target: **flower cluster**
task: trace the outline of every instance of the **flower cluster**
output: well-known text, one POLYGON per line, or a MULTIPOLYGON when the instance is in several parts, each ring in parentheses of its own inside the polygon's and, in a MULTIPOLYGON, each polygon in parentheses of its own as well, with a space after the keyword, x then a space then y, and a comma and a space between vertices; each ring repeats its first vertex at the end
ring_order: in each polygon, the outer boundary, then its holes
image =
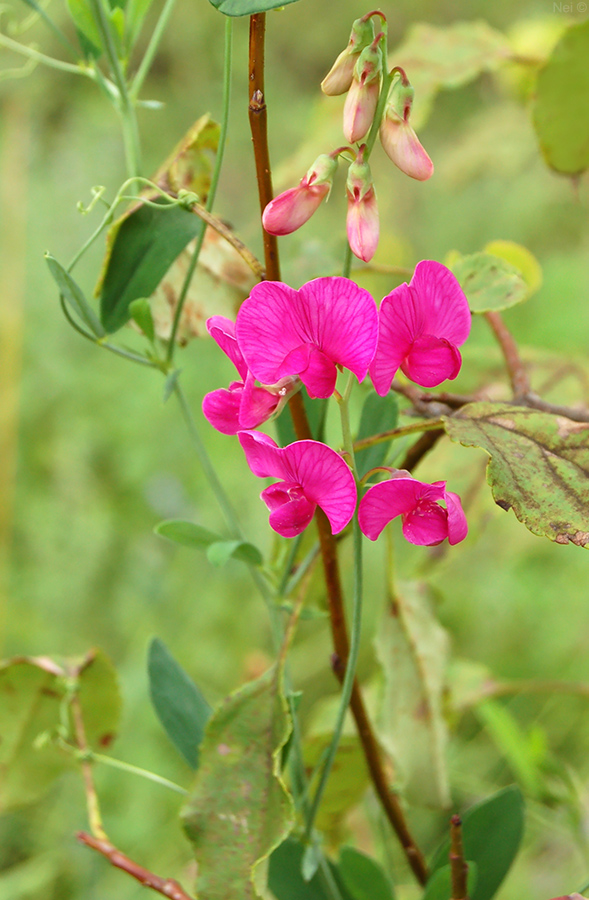
MULTIPOLYGON (((255 286, 238 313, 236 324, 217 315, 206 322, 210 334, 235 366, 241 379, 204 397, 203 414, 214 427, 225 434, 237 434, 251 470, 258 476, 280 479, 260 494, 270 511, 270 526, 284 537, 293 537, 307 528, 318 506, 326 514, 334 534, 345 528, 356 511, 357 487, 350 467, 339 453, 317 440, 297 441, 281 449, 269 436, 252 430, 278 413, 290 395, 304 384, 311 398, 328 398, 334 394, 338 370, 347 369, 361 382, 369 375, 378 394, 386 394, 399 367, 415 383, 430 387, 457 376, 461 363, 459 348, 470 332, 470 314, 467 301, 453 274, 442 264, 428 260, 418 263, 410 284, 402 284, 383 299, 379 311, 371 294, 343 276, 318 278, 296 290, 280 282, 263 282, 255 286)), ((448 538, 450 545, 463 540, 468 530, 458 495, 446 490, 445 482, 422 483, 405 471, 389 470, 391 478, 371 486, 360 501, 358 512, 360 528, 368 538, 375 541, 389 520, 401 515, 405 537, 414 544, 429 546, 448 538)))
POLYGON ((293 232, 306 222, 329 195, 340 156, 344 154, 352 157, 346 183, 348 204, 347 223, 348 241, 353 253, 367 263, 375 254, 379 237, 379 220, 375 189, 368 160, 376 135, 371 129, 377 129, 383 149, 399 169, 414 179, 425 181, 433 175, 433 164, 409 122, 414 92, 404 70, 397 66, 388 74, 382 70, 387 58, 385 31, 374 34, 373 19, 380 16, 385 23, 384 13, 373 11, 354 22, 349 43, 339 56, 320 86, 326 95, 347 94, 343 114, 343 132, 346 140, 357 147, 346 146, 319 156, 297 186, 281 194, 268 204, 263 214, 263 226, 270 234, 283 235, 293 232), (382 93, 386 93, 386 105, 378 104, 382 93))

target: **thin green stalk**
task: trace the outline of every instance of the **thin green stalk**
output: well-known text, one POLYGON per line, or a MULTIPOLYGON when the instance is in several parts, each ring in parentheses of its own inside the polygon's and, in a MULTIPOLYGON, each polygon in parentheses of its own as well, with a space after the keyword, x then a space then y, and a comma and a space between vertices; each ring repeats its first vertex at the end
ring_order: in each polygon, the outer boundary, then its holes
POLYGON ((68 73, 86 76, 92 80, 97 80, 93 70, 82 65, 69 63, 53 58, 10 38, 0 32, 0 45, 19 54, 34 60, 39 63, 68 73))
POLYGON ((311 840, 314 823, 333 764, 342 733, 345 718, 351 696, 354 683, 356 666, 358 658, 360 642, 362 611, 362 538, 356 515, 353 521, 354 577, 353 608, 349 655, 343 682, 339 709, 329 750, 305 825, 305 837, 307 841, 311 840))
POLYGON ((319 874, 324 886, 332 900, 343 900, 341 893, 326 858, 322 853, 319 868, 319 874))
POLYGON ((355 459, 354 447, 351 433, 349 417, 349 400, 353 386, 355 376, 350 371, 344 394, 338 403, 340 414, 344 448, 350 458, 350 463, 356 482, 359 480, 355 459))
POLYGON ((186 796, 189 792, 179 785, 164 777, 150 771, 129 763, 98 753, 91 752, 86 755, 90 761, 103 764, 124 771, 137 775, 167 788, 175 792, 186 796))
POLYGON ((579 889, 578 893, 583 894, 587 891, 589 890, 589 880, 579 889))
POLYGON ((346 246, 344 254, 344 261, 342 269, 342 273, 343 277, 349 278, 351 273, 353 257, 352 251, 349 242, 346 242, 346 246))
POLYGON ((285 592, 291 576, 291 571, 299 548, 303 537, 303 532, 302 532, 290 541, 288 553, 283 567, 283 571, 277 589, 277 597, 282 598, 289 595, 285 593, 285 592))
POLYGON ((357 452, 380 443, 415 433, 437 430, 444 427, 445 422, 443 418, 437 418, 402 426, 356 441, 353 448, 357 452))
MULTIPOLYGON (((213 173, 205 207, 206 211, 210 213, 212 210, 219 181, 225 148, 228 128, 231 86, 232 42, 232 21, 230 17, 225 18, 225 28, 223 98, 223 105, 219 140, 213 173)), ((167 353, 167 363, 172 364, 176 343, 176 337, 183 308, 198 260, 204 239, 206 228, 205 223, 203 222, 194 252, 193 252, 177 303, 167 353)))
POLYGON ((162 36, 174 7, 176 0, 166 0, 154 29, 143 57, 131 84, 129 91, 129 96, 132 101, 136 102, 146 77, 152 64, 162 36))

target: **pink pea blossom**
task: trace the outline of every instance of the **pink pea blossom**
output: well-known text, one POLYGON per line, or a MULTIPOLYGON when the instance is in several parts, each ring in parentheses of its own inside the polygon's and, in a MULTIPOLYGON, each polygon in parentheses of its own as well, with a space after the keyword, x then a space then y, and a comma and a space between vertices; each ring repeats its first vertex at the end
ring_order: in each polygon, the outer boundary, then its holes
POLYGON ((357 496, 353 475, 342 457, 325 444, 310 440, 297 441, 283 448, 278 447, 270 437, 260 432, 240 432, 238 436, 249 466, 257 477, 276 477, 282 480, 265 489, 260 496, 270 510, 269 522, 272 528, 284 537, 293 537, 302 532, 312 520, 317 506, 321 508, 330 522, 332 533, 337 534, 347 525, 354 513, 357 496))
POLYGON ((255 428, 273 415, 286 401, 295 388, 294 379, 286 379, 284 383, 274 385, 272 389, 255 386, 253 376, 249 370, 235 338, 235 324, 230 320, 221 316, 215 316, 207 320, 207 328, 209 333, 235 366, 242 380, 230 383, 229 389, 220 389, 207 394, 203 400, 203 414, 212 426, 222 433, 232 435, 241 430, 255 428))
POLYGON ((375 356, 369 370, 376 392, 383 397, 389 389, 393 378, 399 368, 414 382, 425 387, 433 387, 448 379, 453 379, 458 375, 462 360, 458 348, 467 340, 471 325, 471 317, 467 300, 454 275, 443 265, 434 261, 427 260, 419 262, 409 285, 403 283, 382 300, 379 316, 379 340, 375 356))
POLYGON ((327 398, 333 394, 337 376, 336 366, 342 366, 352 371, 361 382, 365 377, 376 348, 378 328, 378 316, 375 302, 369 293, 344 277, 322 277, 307 283, 297 291, 280 282, 263 282, 254 286, 250 296, 242 305, 237 317, 236 328, 237 339, 247 365, 255 377, 264 384, 273 384, 288 376, 299 375, 312 397, 327 398))
POLYGON ((348 207, 346 224, 348 241, 354 255, 366 262, 371 260, 377 249, 379 238, 379 214, 373 182, 369 165, 363 161, 364 144, 362 146, 356 160, 349 166, 346 188, 348 200, 348 207))
POLYGON ((422 181, 429 179, 433 175, 434 167, 432 161, 420 142, 414 130, 407 120, 403 118, 390 106, 385 112, 379 132, 381 142, 386 153, 399 169, 412 178, 422 181))
POLYGON ((346 140, 353 143, 360 140, 368 133, 375 115, 380 89, 380 78, 382 66, 381 56, 378 46, 383 34, 379 34, 374 40, 372 44, 363 50, 355 66, 351 85, 345 101, 343 117, 343 132, 346 140))
POLYGON ((325 198, 329 195, 337 165, 337 158, 323 153, 315 161, 297 187, 289 189, 275 198, 265 207, 262 218, 264 229, 269 233, 279 236, 292 233, 308 221, 325 198))
POLYGON ((353 24, 348 45, 338 56, 332 67, 321 83, 321 88, 324 93, 332 96, 342 94, 350 88, 352 81, 355 65, 362 50, 372 42, 373 36, 373 28, 369 16, 356 20, 353 24))
POLYGON ((422 546, 439 545, 446 537, 452 546, 467 536, 468 527, 459 496, 446 490, 446 482, 423 483, 411 477, 408 472, 399 470, 393 474, 390 480, 381 482, 369 488, 360 503, 358 517, 361 530, 370 540, 375 541, 388 523, 397 516, 402 515, 402 528, 404 536, 411 543, 422 546), (439 500, 446 504, 445 508, 439 505, 439 500))

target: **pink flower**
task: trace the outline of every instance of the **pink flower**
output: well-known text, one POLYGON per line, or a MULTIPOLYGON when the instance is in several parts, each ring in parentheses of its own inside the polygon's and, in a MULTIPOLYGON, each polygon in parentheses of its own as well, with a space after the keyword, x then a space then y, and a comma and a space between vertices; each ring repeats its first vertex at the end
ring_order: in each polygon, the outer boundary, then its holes
POLYGON ((242 305, 237 317, 236 332, 240 348, 253 375, 264 384, 273 384, 288 376, 299 375, 312 397, 326 398, 333 394, 337 376, 336 366, 344 366, 353 372, 360 381, 365 377, 376 348, 378 325, 378 316, 375 303, 370 294, 350 280, 342 277, 322 277, 307 283, 297 291, 280 282, 263 282, 254 286, 250 296, 242 305))
POLYGON ((373 36, 373 28, 369 16, 356 20, 353 24, 348 45, 339 55, 330 70, 321 83, 321 88, 324 93, 332 96, 342 94, 349 89, 352 81, 355 65, 362 50, 372 42, 373 36))
POLYGON ((211 392, 204 397, 202 407, 204 416, 214 428, 223 433, 232 435, 241 430, 254 428, 266 421, 285 403, 293 388, 293 383, 276 385, 272 390, 254 385, 254 378, 248 368, 235 338, 235 324, 225 317, 215 316, 206 320, 209 333, 233 363, 243 380, 230 383, 229 390, 221 389, 211 392))
POLYGON ((380 129, 380 139, 384 149, 389 157, 404 173, 417 180, 424 181, 432 176, 434 169, 432 161, 420 142, 414 130, 407 120, 404 119, 390 106, 385 112, 380 129))
POLYGON ((342 457, 326 445, 312 440, 298 441, 280 449, 271 438, 260 432, 240 432, 238 436, 249 466, 257 477, 276 477, 282 480, 265 489, 260 495, 270 510, 269 522, 272 528, 284 537, 293 537, 302 532, 312 520, 317 506, 326 514, 334 534, 338 533, 348 524, 354 513, 357 496, 353 475, 342 457))
POLYGON ((364 144, 355 160, 350 166, 346 186, 348 201, 348 207, 346 224, 348 241, 354 255, 366 262, 371 260, 377 249, 379 237, 379 216, 377 202, 371 174, 368 163, 363 162, 364 144))
POLYGON ((343 117, 343 132, 346 139, 350 142, 355 142, 360 140, 368 133, 375 115, 380 89, 380 77, 382 65, 381 56, 378 46, 383 34, 379 34, 371 45, 363 50, 356 64, 351 85, 345 101, 343 117))
POLYGON ((369 539, 375 541, 388 523, 397 516, 402 515, 402 528, 404 536, 411 543, 422 546, 439 545, 446 537, 452 546, 467 536, 468 527, 459 496, 445 489, 446 482, 422 483, 403 471, 398 471, 390 480, 381 482, 369 488, 360 503, 358 517, 360 528, 369 539), (446 503, 446 509, 439 505, 439 501, 446 503))
POLYGON ((337 158, 323 153, 315 161, 297 187, 289 189, 274 199, 265 207, 262 218, 263 227, 268 233, 280 236, 292 233, 307 222, 330 192, 334 175, 337 168, 337 158))
POLYGON ((403 283, 382 300, 379 316, 379 340, 375 356, 369 370, 376 392, 382 396, 386 394, 399 367, 414 382, 425 387, 432 387, 457 376, 461 366, 461 357, 458 347, 464 343, 470 332, 471 318, 468 302, 454 275, 443 265, 434 261, 426 260, 418 263, 410 284, 403 283))

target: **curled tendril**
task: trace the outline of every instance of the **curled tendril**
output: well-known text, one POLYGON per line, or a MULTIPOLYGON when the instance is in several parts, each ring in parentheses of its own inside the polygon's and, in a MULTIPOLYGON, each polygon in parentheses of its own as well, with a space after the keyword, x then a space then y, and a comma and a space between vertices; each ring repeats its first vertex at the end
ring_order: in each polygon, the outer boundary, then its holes
POLYGON ((99 185, 97 186, 93 186, 90 190, 92 197, 92 201, 85 207, 82 201, 78 201, 77 206, 77 210, 83 215, 89 214, 103 197, 106 190, 106 186, 99 185))
POLYGON ((38 65, 38 61, 30 57, 22 66, 12 68, 8 68, 0 71, 0 82, 10 80, 26 77, 31 74, 38 65))

